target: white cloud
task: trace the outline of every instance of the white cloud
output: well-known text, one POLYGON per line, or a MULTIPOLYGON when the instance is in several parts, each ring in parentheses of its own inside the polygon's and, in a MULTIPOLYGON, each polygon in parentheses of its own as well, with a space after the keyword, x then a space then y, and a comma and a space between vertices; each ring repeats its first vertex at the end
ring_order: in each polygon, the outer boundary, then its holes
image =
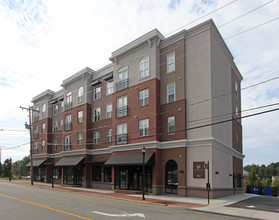
MULTIPOLYGON (((2 31, 0 37, 0 87, 1 101, 5 107, 0 108, 0 122, 1 128, 24 129, 24 123, 27 119, 27 112, 19 109, 19 105, 27 106, 31 105, 30 101, 34 96, 47 89, 58 90, 62 80, 87 66, 93 69, 97 69, 104 65, 110 63, 108 59, 113 51, 155 28, 166 35, 181 27, 188 29, 212 17, 218 27, 269 1, 261 0, 240 0, 236 1, 228 0, 219 1, 159 0, 130 1, 110 0, 98 1, 94 0, 49 0, 47 1, 1 1, 0 6, 0 26, 2 31), (215 12, 192 23, 196 19, 215 10, 215 12)), ((279 76, 278 68, 279 64, 279 46, 278 42, 279 34, 279 19, 270 23, 229 39, 226 42, 235 58, 236 63, 244 78, 243 87, 274 77, 279 76)), ((277 135, 273 132, 278 126, 278 113, 272 113, 243 120, 244 136, 244 151, 246 155, 245 163, 268 163, 277 160, 269 156, 261 157, 262 153, 254 154, 255 151, 260 153, 263 146, 269 154, 276 150, 278 141, 277 135)), ((220 31, 224 39, 277 17, 279 5, 277 0, 272 2, 220 28, 220 31)), ((245 109, 271 103, 278 102, 278 79, 242 92, 242 108, 245 109)), ((11 155, 15 154, 20 148, 10 151, 11 155)), ((14 142, 11 136, 9 143, 14 142)))

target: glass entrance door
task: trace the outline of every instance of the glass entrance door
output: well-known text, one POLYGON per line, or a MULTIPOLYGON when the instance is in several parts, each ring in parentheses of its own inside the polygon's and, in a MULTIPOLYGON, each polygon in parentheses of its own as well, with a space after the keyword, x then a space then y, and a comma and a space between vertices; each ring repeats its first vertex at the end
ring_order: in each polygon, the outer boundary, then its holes
POLYGON ((166 193, 177 194, 178 192, 177 188, 178 186, 178 171, 177 164, 174 160, 170 160, 166 163, 165 170, 165 191, 166 193))

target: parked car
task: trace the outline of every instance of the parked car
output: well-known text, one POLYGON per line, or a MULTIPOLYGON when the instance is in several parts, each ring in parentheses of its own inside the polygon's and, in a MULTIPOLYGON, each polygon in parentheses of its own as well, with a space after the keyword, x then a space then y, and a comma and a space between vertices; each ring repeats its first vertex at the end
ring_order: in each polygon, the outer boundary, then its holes
POLYGON ((30 178, 30 176, 27 176, 26 179, 29 180, 30 178))

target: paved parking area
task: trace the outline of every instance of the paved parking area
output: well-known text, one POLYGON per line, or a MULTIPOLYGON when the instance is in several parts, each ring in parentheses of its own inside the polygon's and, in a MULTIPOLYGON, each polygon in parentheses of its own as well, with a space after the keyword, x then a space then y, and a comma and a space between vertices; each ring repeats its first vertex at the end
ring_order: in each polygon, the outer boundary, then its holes
POLYGON ((261 211, 265 211, 279 213, 279 199, 278 197, 262 196, 257 196, 229 205, 225 206, 228 207, 232 207, 245 209, 249 209, 261 211))

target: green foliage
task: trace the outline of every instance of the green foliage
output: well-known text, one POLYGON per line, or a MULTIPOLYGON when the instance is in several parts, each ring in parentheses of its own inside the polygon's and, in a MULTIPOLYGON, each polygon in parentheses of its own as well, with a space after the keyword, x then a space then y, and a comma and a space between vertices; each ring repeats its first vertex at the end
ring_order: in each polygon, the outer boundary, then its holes
POLYGON ((28 176, 29 172, 29 168, 25 166, 30 160, 30 158, 31 157, 27 156, 25 157, 21 160, 19 160, 13 163, 12 167, 12 171, 13 175, 20 177, 23 176, 28 176))
POLYGON ((249 173, 248 176, 248 180, 247 184, 251 186, 264 186, 262 187, 268 186, 272 186, 278 184, 279 187, 279 180, 276 180, 276 183, 275 183, 271 185, 271 182, 272 176, 279 176, 279 162, 276 163, 272 163, 267 166, 265 165, 261 165, 261 166, 254 164, 245 166, 243 169, 245 170, 249 173))

